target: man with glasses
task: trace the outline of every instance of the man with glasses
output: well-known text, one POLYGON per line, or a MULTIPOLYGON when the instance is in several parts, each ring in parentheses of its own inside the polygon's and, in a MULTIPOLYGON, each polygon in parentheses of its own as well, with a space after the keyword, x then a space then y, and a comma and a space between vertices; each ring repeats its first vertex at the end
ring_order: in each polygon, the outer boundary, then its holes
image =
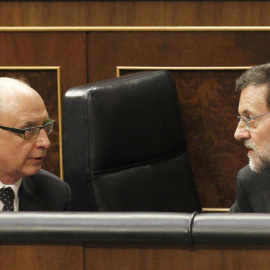
POLYGON ((68 185, 53 174, 41 169, 42 164, 50 145, 50 141, 48 137, 53 130, 55 121, 49 118, 44 102, 38 93, 28 85, 21 81, 3 76, 0 80, 0 211, 67 211, 70 198, 70 190, 68 185))
POLYGON ((247 155, 249 159, 249 165, 241 169, 238 174, 237 181, 237 199, 231 208, 231 212, 259 212, 266 213, 270 212, 270 64, 262 64, 254 67, 242 74, 236 82, 236 92, 240 92, 240 97, 238 110, 239 114, 238 119, 239 122, 234 135, 237 140, 242 141, 247 150, 247 155))

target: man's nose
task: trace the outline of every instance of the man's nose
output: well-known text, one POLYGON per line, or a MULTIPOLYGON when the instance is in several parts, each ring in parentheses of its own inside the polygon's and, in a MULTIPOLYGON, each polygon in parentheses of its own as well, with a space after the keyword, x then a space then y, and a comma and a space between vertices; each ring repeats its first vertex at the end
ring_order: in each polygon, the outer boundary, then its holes
POLYGON ((46 133, 44 129, 41 129, 39 134, 36 140, 36 146, 38 147, 42 147, 47 149, 49 148, 51 144, 47 134, 46 133))
POLYGON ((235 131, 234 135, 235 139, 241 141, 239 140, 244 140, 250 138, 250 132, 246 127, 245 123, 241 120, 240 120, 235 131))

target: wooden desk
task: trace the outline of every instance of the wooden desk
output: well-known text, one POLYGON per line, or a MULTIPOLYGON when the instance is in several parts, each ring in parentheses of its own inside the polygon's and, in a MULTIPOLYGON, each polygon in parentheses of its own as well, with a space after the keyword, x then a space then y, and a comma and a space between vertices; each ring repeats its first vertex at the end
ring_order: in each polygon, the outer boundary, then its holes
POLYGON ((270 246, 194 246, 175 246, 169 245, 165 246, 155 245, 122 245, 112 244, 108 245, 92 244, 34 244, 24 243, 26 244, 4 244, 0 246, 0 269, 15 270, 179 270, 249 270, 269 270, 270 266, 270 246))
POLYGON ((270 246, 202 246, 162 246, 164 247, 153 246, 149 247, 145 246, 117 246, 113 245, 109 246, 100 246, 86 245, 84 249, 85 259, 85 270, 141 270, 270 270, 270 246))

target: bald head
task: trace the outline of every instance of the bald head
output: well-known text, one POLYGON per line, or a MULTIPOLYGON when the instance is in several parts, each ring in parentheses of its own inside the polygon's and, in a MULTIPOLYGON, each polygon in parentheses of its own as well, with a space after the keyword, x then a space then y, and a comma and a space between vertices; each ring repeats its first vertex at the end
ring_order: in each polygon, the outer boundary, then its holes
POLYGON ((28 85, 18 80, 10 78, 0 78, 0 163, 0 180, 4 183, 14 183, 19 179, 27 175, 31 175, 35 174, 41 169, 42 161, 46 154, 46 150, 50 147, 50 142, 44 129, 40 131, 37 137, 32 140, 25 140, 25 136, 20 135, 31 132, 31 128, 43 126, 49 118, 45 105, 40 95, 28 85), (13 130, 14 129, 28 129, 23 133, 13 130))
POLYGON ((10 78, 6 77, 0 77, 0 120, 7 112, 7 114, 11 111, 16 107, 21 106, 29 102, 36 102, 43 103, 44 107, 45 107, 44 103, 40 95, 32 88, 24 82, 17 79, 10 78))

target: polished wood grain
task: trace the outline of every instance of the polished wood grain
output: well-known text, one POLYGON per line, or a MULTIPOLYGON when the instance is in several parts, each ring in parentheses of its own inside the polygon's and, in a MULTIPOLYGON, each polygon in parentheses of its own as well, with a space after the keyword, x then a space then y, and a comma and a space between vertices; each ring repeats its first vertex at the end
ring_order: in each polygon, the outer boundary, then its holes
POLYGON ((74 33, 66 32, 62 33, 56 32, 11 32, 0 32, 0 66, 5 67, 24 66, 28 67, 35 66, 39 67, 46 66, 51 66, 60 67, 60 79, 62 96, 68 88, 77 85, 82 84, 87 82, 87 76, 86 69, 87 71, 85 52, 86 52, 85 33, 79 33, 81 32, 74 33))
POLYGON ((215 26, 269 26, 270 20, 268 13, 270 6, 269 1, 163 1, 129 1, 124 1, 1 1, 0 18, 0 25, 3 26, 215 26))
POLYGON ((237 71, 233 70, 229 71, 216 70, 212 71, 202 70, 196 71, 183 71, 173 72, 178 90, 189 155, 196 183, 201 199, 202 205, 229 207, 235 199, 235 182, 237 173, 240 168, 247 164, 246 151, 242 144, 238 143, 233 137, 237 124, 236 118, 238 105, 238 95, 234 92, 235 78, 239 77, 245 70, 237 71))
POLYGON ((202 246, 190 247, 186 246, 164 247, 157 247, 115 246, 85 246, 85 270, 95 269, 102 270, 142 270, 173 270, 177 269, 190 270, 207 270, 211 269, 220 270, 230 270, 234 269, 241 270, 268 270, 270 266, 270 254, 269 247, 265 246, 202 246))
POLYGON ((267 44, 270 40, 270 35, 266 32, 188 32, 141 32, 92 32, 87 35, 87 42, 90 49, 88 50, 89 68, 89 81, 94 81, 116 76, 116 66, 122 66, 169 67, 219 67, 250 66, 264 62, 270 59, 270 53, 267 44))
POLYGON ((70 245, 52 244, 18 244, 3 244, 3 242, 0 246, 0 269, 17 270, 28 270, 33 269, 46 270, 50 269, 51 270, 83 270, 83 249, 82 245, 76 245, 68 244, 70 245))
POLYGON ((207 270, 211 269, 222 270, 229 270, 233 269, 242 270, 268 270, 270 266, 270 255, 269 246, 232 246, 228 245, 220 246, 213 245, 201 246, 181 246, 177 245, 173 246, 151 245, 121 245, 113 244, 109 245, 95 244, 59 244, 55 243, 47 244, 16 243, 12 244, 7 244, 3 243, 0 247, 0 265, 1 269, 16 270, 27 270, 31 269, 52 270, 60 270, 64 269, 71 270, 140 270, 173 270, 177 269, 190 270, 207 270))

